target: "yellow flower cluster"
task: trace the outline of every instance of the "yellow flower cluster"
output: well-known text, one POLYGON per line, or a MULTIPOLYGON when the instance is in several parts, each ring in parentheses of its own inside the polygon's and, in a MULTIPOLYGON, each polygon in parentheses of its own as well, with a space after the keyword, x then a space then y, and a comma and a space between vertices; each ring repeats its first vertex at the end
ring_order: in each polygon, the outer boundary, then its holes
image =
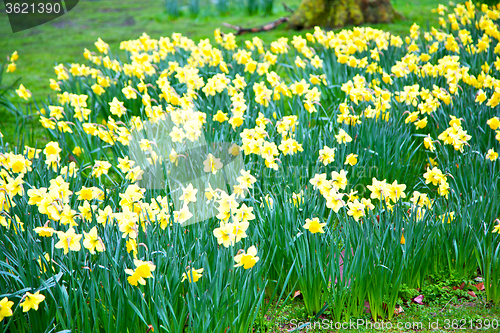
POLYGON ((467 134, 467 131, 464 131, 461 125, 461 120, 451 115, 452 120, 449 123, 450 127, 449 127, 438 136, 438 139, 444 142, 445 145, 453 145, 454 149, 459 151, 463 151, 463 147, 471 138, 471 136, 467 134))
MULTIPOLYGON (((70 257, 80 250, 93 258, 114 247, 104 232, 114 230, 133 258, 134 269, 128 268, 121 272, 131 286, 144 285, 157 274, 156 265, 142 256, 141 238, 151 225, 157 233, 178 225, 187 225, 196 218, 195 203, 215 206, 216 227, 210 226, 210 238, 216 248, 224 250, 239 243, 242 247, 231 260, 235 267, 253 268, 259 261, 257 246, 248 244, 251 227, 266 212, 286 204, 300 212, 308 202, 308 195, 317 196, 334 213, 342 212, 356 221, 364 221, 375 208, 376 200, 390 211, 398 204, 408 205, 420 221, 436 201, 453 199, 453 172, 441 164, 441 157, 462 156, 470 153, 468 146, 477 144, 489 166, 496 166, 500 139, 500 118, 494 115, 500 103, 500 50, 499 11, 482 6, 480 15, 472 2, 468 1, 440 20, 441 30, 422 31, 415 23, 406 39, 367 27, 358 27, 336 33, 318 28, 302 37, 280 38, 267 46, 256 36, 239 47, 233 34, 214 32, 215 44, 206 39, 196 42, 180 34, 154 39, 146 34, 119 44, 128 57, 124 63, 114 58, 109 45, 99 38, 95 44, 97 52, 83 51, 88 64, 60 64, 54 67, 56 77, 50 80, 50 88, 57 92, 57 99, 40 110, 40 123, 55 139, 40 149, 25 147, 23 152, 0 154, 0 227, 17 234, 25 228, 18 211, 29 211, 29 231, 36 238, 53 242, 59 254, 70 257), (234 157, 242 150, 246 162, 262 164, 261 174, 238 168, 234 183, 224 189, 208 186, 198 189, 189 181, 175 192, 152 195, 139 181, 149 171, 132 155, 132 145, 136 144, 151 166, 179 166, 188 156, 184 149, 200 143, 205 136, 231 142, 227 156, 234 157), (408 165, 431 161, 424 175, 425 163, 416 171, 414 182, 402 179, 404 173, 390 175, 399 161, 385 160, 376 131, 395 132, 412 150, 396 155, 408 165), (172 123, 164 133, 174 145, 167 152, 161 151, 159 142, 144 136, 154 124, 172 123), (459 106, 462 102, 489 112, 487 116, 478 113, 479 125, 468 122, 459 106), (278 202, 263 179, 268 171, 279 191, 290 188, 288 202, 278 202), (358 169, 373 162, 386 164, 381 177, 359 176, 358 169), (48 175, 43 186, 36 184, 38 172, 48 175), (356 185, 366 186, 370 195, 356 191, 356 185), (301 183, 297 186, 286 183, 290 177, 301 183), (292 168, 305 166, 305 176, 292 168), (262 196, 254 207, 254 193, 262 196), (481 59, 478 66, 468 66, 476 59, 481 59), (398 55, 388 64, 389 53, 398 55), (182 204, 172 209, 174 199, 182 204), (486 134, 477 136, 476 127, 486 134)), ((206 152, 199 167, 207 177, 220 176, 225 165, 222 158, 206 152)), ((316 236, 330 232, 323 217, 315 212, 297 226, 316 236)), ((181 277, 182 281, 197 282, 203 277, 204 267, 187 267, 181 277)), ((37 309, 44 295, 27 293, 22 304, 23 310, 37 309)), ((12 302, 5 298, 0 301, 0 320, 11 315, 12 302)), ((41 273, 50 270, 41 262, 51 260, 46 252, 37 257, 41 273)), ((26 100, 32 97, 30 91, 20 84, 17 94, 26 100)), ((451 223, 455 217, 454 211, 438 216, 442 221, 451 223)), ((410 233, 403 231, 399 240, 402 245, 410 244, 410 233)), ((14 52, 7 71, 14 72, 17 56, 14 52)), ((384 141, 384 149, 391 150, 394 143, 384 141)), ((437 11, 444 15, 447 7, 439 6, 437 11)))
POLYGON ((10 57, 10 62, 7 66, 6 72, 9 73, 11 73, 15 71, 17 67, 15 62, 17 61, 19 57, 17 51, 14 51, 12 55, 10 57))
POLYGON ((438 186, 438 193, 442 196, 448 197, 450 187, 449 186, 446 175, 442 173, 442 171, 436 167, 432 168, 434 169, 427 168, 427 172, 423 175, 425 179, 425 183, 427 184, 431 183, 435 186, 438 186))

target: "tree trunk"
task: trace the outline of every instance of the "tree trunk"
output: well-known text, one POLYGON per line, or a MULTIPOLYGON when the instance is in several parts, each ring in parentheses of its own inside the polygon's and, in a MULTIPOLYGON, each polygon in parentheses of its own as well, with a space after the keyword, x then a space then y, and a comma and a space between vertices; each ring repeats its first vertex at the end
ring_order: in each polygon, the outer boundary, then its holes
POLYGON ((328 28, 333 28, 342 27, 349 24, 358 25, 365 23, 387 23, 392 22, 397 14, 393 8, 389 0, 302 0, 298 8, 291 17, 289 21, 289 27, 295 29, 305 29, 320 26, 328 28))

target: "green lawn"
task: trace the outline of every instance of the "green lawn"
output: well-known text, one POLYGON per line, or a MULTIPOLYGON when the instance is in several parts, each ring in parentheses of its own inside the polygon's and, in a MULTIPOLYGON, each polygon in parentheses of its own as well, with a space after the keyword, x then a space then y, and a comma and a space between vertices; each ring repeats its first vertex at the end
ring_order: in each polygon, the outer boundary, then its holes
MULTIPOLYGON (((82 54, 84 48, 95 49, 93 44, 99 37, 108 43, 114 50, 118 50, 120 41, 136 38, 144 32, 155 38, 179 32, 195 40, 203 38, 213 38, 213 32, 217 27, 227 32, 232 31, 222 26, 223 22, 244 26, 257 26, 283 16, 290 15, 284 9, 280 1, 276 1, 273 17, 265 17, 261 15, 249 17, 241 10, 233 9, 230 15, 220 16, 203 11, 200 18, 193 19, 187 15, 173 20, 166 13, 164 1, 158 0, 144 0, 139 2, 130 0, 112 1, 101 1, 81 0, 77 6, 67 14, 53 21, 26 31, 13 34, 6 15, 0 16, 0 56, 3 57, 17 50, 20 56, 17 64, 18 68, 15 73, 6 75, 4 83, 11 83, 20 76, 22 82, 33 94, 34 100, 43 100, 49 95, 55 96, 49 87, 49 79, 54 77, 53 67, 59 63, 85 62, 82 54)), ((431 14, 431 9, 438 6, 434 0, 394 0, 393 4, 397 11, 403 15, 405 19, 391 24, 374 25, 374 27, 390 31, 402 35, 407 33, 412 23, 416 22, 424 27, 437 24, 437 14, 431 14)), ((46 138, 36 119, 29 117, 20 118, 0 109, 0 128, 5 141, 16 144, 20 138, 20 131, 16 131, 16 126, 26 136, 26 140, 33 145, 34 141, 45 142, 46 138)), ((287 30, 285 24, 272 31, 257 35, 268 43, 282 36, 291 37, 298 33, 304 34, 306 31, 299 32, 287 30)), ((286 0, 285 3, 292 8, 296 8, 301 0, 286 0)), ((29 106, 18 99, 14 99, 19 103, 25 114, 29 113, 29 106)), ((253 36, 249 34, 241 36, 240 40, 253 36)))
POLYGON ((394 333, 403 332, 433 332, 446 333, 471 331, 471 323, 483 328, 476 330, 486 333, 493 333, 498 331, 500 306, 485 302, 483 297, 479 294, 478 298, 462 299, 442 297, 435 304, 429 305, 421 305, 413 303, 404 304, 404 310, 390 321, 374 323, 371 319, 368 309, 364 317, 355 318, 345 322, 345 329, 335 329, 335 322, 328 319, 328 311, 316 321, 313 317, 308 319, 300 299, 294 299, 275 315, 275 317, 268 321, 267 328, 272 331, 285 333, 304 325, 304 331, 313 333, 328 332, 352 332, 365 333, 388 332, 394 333), (310 323, 307 330, 305 328, 308 322, 310 323))

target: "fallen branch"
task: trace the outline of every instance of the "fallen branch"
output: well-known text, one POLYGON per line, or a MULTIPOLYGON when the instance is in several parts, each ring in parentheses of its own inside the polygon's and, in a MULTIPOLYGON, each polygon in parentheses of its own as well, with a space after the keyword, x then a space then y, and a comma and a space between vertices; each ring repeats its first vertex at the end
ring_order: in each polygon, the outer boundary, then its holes
POLYGON ((221 24, 229 28, 236 30, 236 35, 240 35, 246 33, 254 33, 258 32, 269 31, 274 29, 281 24, 285 22, 288 22, 289 18, 287 17, 282 17, 272 22, 259 27, 251 28, 246 28, 229 24, 227 23, 223 23, 221 24))

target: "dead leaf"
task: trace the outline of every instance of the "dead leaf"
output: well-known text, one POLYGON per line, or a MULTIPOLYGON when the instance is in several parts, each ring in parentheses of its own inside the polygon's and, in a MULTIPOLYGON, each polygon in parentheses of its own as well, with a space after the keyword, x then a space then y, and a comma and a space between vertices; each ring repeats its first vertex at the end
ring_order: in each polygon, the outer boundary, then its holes
POLYGON ((394 314, 396 314, 397 315, 404 312, 404 308, 403 310, 402 306, 398 305, 395 307, 394 314))
POLYGON ((413 300, 415 303, 423 305, 423 301, 424 295, 420 295, 416 297, 413 300))
POLYGON ((477 297, 475 293, 473 292, 475 291, 468 291, 467 293, 472 297, 477 297))
POLYGON ((474 286, 480 291, 486 290, 485 289, 484 284, 485 283, 481 282, 475 285, 474 286))
POLYGON ((301 295, 301 294, 300 290, 297 290, 294 294, 293 298, 295 298, 301 295))
POLYGON ((368 301, 364 301, 365 312, 368 313, 370 313, 370 306, 368 301))
POLYGON ((458 289, 463 290, 463 289, 465 286, 465 282, 462 282, 462 283, 459 287, 455 286, 454 285, 453 290, 457 290, 458 289))

